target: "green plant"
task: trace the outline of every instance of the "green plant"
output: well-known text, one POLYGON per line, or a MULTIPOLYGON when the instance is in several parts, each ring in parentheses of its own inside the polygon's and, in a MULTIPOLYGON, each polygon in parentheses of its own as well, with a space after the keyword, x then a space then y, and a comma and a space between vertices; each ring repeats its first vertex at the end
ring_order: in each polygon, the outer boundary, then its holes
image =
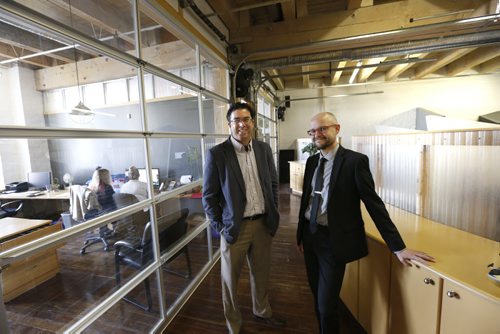
POLYGON ((307 153, 312 156, 318 152, 318 148, 311 142, 302 148, 302 153, 307 153))
POLYGON ((184 154, 184 156, 191 170, 193 178, 198 178, 199 174, 200 152, 199 147, 191 146, 187 146, 187 150, 184 154))

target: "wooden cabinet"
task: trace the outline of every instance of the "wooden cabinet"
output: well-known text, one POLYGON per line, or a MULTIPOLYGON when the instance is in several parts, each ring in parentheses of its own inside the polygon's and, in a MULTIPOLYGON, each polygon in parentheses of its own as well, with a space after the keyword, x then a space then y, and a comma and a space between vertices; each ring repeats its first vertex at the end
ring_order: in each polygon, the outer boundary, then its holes
POLYGON ((442 292, 442 304, 440 328, 440 334, 460 334, 473 333, 496 334, 500 333, 500 303, 478 294, 455 283, 445 279, 442 292))
POLYGON ((340 297, 343 302, 350 311, 354 317, 358 318, 358 295, 359 273, 359 261, 355 261, 347 264, 344 276, 340 297))
POLYGON ((414 265, 411 267, 402 265, 396 257, 393 257, 391 267, 390 311, 389 316, 389 329, 388 333, 399 334, 399 333, 414 334, 426 333, 427 334, 434 334, 438 333, 439 316, 442 285, 442 279, 436 274, 418 265, 414 265))
POLYGON ((292 189, 292 193, 301 195, 302 193, 303 181, 305 169, 305 164, 304 162, 296 161, 291 161, 289 162, 290 166, 290 188, 292 189))
POLYGON ((375 334, 386 334, 388 327, 389 298, 390 278, 391 253, 385 244, 376 241, 368 237, 369 256, 363 258, 359 260, 359 300, 358 321, 368 333, 375 334))
MULTIPOLYGON (((20 260, 14 262, 8 266, 2 271, 3 295, 4 302, 7 302, 47 280, 55 276, 60 270, 57 254, 56 247, 52 247, 20 260)), ((62 226, 59 222, 58 224, 44 226, 9 240, 5 241, 0 244, 0 251, 4 251, 61 230, 62 226)))

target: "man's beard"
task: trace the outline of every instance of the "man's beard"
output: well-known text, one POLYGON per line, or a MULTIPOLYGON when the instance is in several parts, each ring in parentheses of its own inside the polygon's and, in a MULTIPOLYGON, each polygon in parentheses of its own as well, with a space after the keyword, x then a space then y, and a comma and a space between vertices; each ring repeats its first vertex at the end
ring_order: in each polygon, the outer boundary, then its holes
POLYGON ((325 141, 321 144, 319 144, 315 141, 314 140, 314 145, 320 150, 321 150, 330 146, 335 143, 335 140, 332 140, 328 138, 326 138, 322 141, 325 141))

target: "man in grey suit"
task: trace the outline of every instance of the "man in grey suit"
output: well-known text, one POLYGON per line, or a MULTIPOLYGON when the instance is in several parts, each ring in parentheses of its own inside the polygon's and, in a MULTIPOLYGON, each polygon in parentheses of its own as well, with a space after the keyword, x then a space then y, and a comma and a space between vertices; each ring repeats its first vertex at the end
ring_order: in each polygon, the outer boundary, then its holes
POLYGON ((242 318, 238 303, 237 289, 239 276, 246 257, 250 273, 251 290, 253 306, 253 313, 256 319, 268 325, 279 327, 286 325, 284 320, 273 317, 268 295, 268 283, 269 279, 272 238, 275 234, 279 224, 278 201, 278 184, 276 170, 270 146, 265 143, 251 139, 254 128, 255 113, 251 106, 245 103, 236 103, 231 105, 227 113, 231 136, 224 142, 210 149, 207 154, 203 190, 203 205, 213 228, 221 233, 221 272, 223 305, 227 326, 231 334, 239 333, 242 325, 242 318))

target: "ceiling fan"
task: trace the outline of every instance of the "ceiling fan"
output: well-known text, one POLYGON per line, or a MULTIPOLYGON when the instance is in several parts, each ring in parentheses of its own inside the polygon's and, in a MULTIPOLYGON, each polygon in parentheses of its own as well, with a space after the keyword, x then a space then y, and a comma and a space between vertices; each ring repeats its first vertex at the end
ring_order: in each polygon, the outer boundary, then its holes
POLYGON ((94 111, 89 108, 81 101, 76 105, 76 106, 71 109, 70 114, 71 115, 81 116, 98 115, 106 116, 111 117, 116 117, 116 115, 114 114, 103 112, 94 111))

